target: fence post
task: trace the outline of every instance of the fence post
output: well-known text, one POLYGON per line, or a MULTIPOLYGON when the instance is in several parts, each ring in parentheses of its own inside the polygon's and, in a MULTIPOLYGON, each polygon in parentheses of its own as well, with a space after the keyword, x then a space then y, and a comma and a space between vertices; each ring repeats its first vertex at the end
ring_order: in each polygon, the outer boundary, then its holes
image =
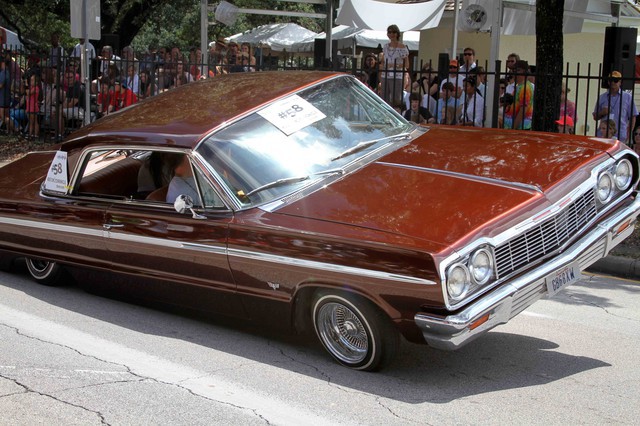
POLYGON ((500 96, 500 82, 501 64, 501 60, 495 60, 495 66, 493 76, 493 83, 491 86, 491 81, 489 81, 490 75, 487 71, 488 78, 486 83, 488 87, 492 87, 494 89, 492 91, 491 104, 489 105, 490 109, 491 128, 498 128, 498 116, 500 96))

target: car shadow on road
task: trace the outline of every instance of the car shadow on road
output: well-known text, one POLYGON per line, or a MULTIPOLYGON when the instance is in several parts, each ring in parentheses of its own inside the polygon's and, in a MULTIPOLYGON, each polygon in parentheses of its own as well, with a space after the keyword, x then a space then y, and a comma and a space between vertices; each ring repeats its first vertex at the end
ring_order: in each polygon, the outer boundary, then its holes
POLYGON ((314 339, 282 334, 238 321, 218 318, 207 319, 188 313, 154 309, 89 294, 75 286, 57 288, 45 287, 29 281, 24 274, 12 279, 12 274, 0 273, 0 279, 5 287, 9 287, 49 304, 108 323, 153 336, 170 337, 256 362, 256 374, 260 374, 261 363, 327 382, 332 386, 337 386, 411 404, 427 403, 445 403, 471 396, 497 391, 543 385, 594 369, 612 366, 605 362, 591 357, 571 355, 557 351, 558 344, 544 339, 502 332, 495 330, 455 352, 447 352, 403 341, 397 358, 391 366, 375 374, 353 371, 336 364, 314 339))

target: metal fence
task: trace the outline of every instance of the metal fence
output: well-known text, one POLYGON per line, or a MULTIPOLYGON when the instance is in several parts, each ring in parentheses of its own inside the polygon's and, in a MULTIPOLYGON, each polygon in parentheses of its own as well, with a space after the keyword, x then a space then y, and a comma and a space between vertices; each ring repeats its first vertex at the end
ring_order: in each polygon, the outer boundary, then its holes
MULTIPOLYGON (((91 60, 89 68, 90 94, 88 107, 85 103, 79 58, 69 56, 51 57, 20 52, 6 53, 4 68, 11 74, 10 106, 1 111, 3 131, 16 133, 44 141, 60 138, 83 125, 85 121, 93 121, 141 100, 203 78, 215 78, 220 73, 328 69, 354 74, 410 120, 425 123, 531 129, 532 102, 546 102, 534 98, 534 83, 543 76, 529 70, 518 72, 504 68, 499 60, 495 64, 496 72, 487 72, 488 63, 463 72, 457 67, 438 67, 431 61, 415 64, 413 70, 393 70, 367 66, 364 58, 343 58, 328 66, 318 67, 310 57, 261 56, 255 62, 240 56, 228 57, 215 56, 206 64, 200 59, 177 57, 165 60, 151 55, 141 55, 141 59, 112 57, 91 60)), ((635 82, 621 79, 621 86, 631 88, 620 96, 600 97, 611 80, 602 77, 602 67, 582 66, 578 64, 567 64, 562 76, 564 94, 558 119, 563 119, 557 131, 626 139, 635 125, 633 102, 635 82), (607 125, 598 130, 599 122, 593 118, 594 111, 607 125)))

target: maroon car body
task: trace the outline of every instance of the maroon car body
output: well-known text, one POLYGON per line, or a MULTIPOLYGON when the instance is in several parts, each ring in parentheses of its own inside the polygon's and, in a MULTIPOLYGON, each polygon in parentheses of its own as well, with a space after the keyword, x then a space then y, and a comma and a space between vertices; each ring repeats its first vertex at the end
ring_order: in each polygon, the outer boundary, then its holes
POLYGON ((315 329, 321 343, 337 361, 351 368, 374 371, 388 363, 395 354, 399 337, 444 349, 456 349, 499 324, 504 323, 543 296, 553 294, 578 279, 579 272, 601 258, 633 231, 640 204, 635 198, 638 179, 638 157, 618 141, 555 134, 434 126, 422 128, 406 122, 351 76, 317 72, 268 72, 231 75, 187 85, 109 116, 75 132, 57 151, 33 153, 0 169, 0 245, 4 267, 23 257, 33 277, 44 284, 58 284, 65 270, 88 269, 109 277, 102 285, 123 287, 131 296, 259 321, 282 329, 315 329), (143 170, 156 158, 171 159, 186 155, 189 161, 195 196, 166 199, 172 169, 151 188, 141 188, 143 170), (53 185, 54 174, 64 182, 53 185))

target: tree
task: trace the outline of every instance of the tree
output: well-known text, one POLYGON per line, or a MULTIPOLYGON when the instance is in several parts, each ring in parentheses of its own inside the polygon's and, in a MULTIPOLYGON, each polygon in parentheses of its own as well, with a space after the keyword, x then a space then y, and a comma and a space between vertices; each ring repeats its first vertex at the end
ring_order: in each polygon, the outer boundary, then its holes
POLYGON ((554 132, 558 130, 555 121, 559 118, 563 63, 563 26, 564 0, 536 0, 536 78, 534 96, 534 109, 532 126, 534 130, 554 132))
MULTIPOLYGON (((200 0, 101 0, 101 34, 118 34, 121 47, 132 44, 145 49, 149 44, 178 46, 182 48, 199 45, 200 35, 200 0)), ((61 36, 61 45, 68 48, 77 43, 70 35, 70 0, 0 0, 0 24, 16 32, 23 43, 30 48, 49 46, 51 32, 58 31, 61 36)), ((299 18, 240 14, 236 23, 230 28, 221 24, 209 26, 209 40, 215 39, 218 35, 227 36, 264 24, 282 22, 295 22, 314 31, 321 31, 324 22, 308 18, 299 18)), ((285 3, 275 0, 234 0, 233 3, 240 8, 247 8, 269 10, 287 10, 311 12, 324 10, 324 6, 298 3, 285 3)))

